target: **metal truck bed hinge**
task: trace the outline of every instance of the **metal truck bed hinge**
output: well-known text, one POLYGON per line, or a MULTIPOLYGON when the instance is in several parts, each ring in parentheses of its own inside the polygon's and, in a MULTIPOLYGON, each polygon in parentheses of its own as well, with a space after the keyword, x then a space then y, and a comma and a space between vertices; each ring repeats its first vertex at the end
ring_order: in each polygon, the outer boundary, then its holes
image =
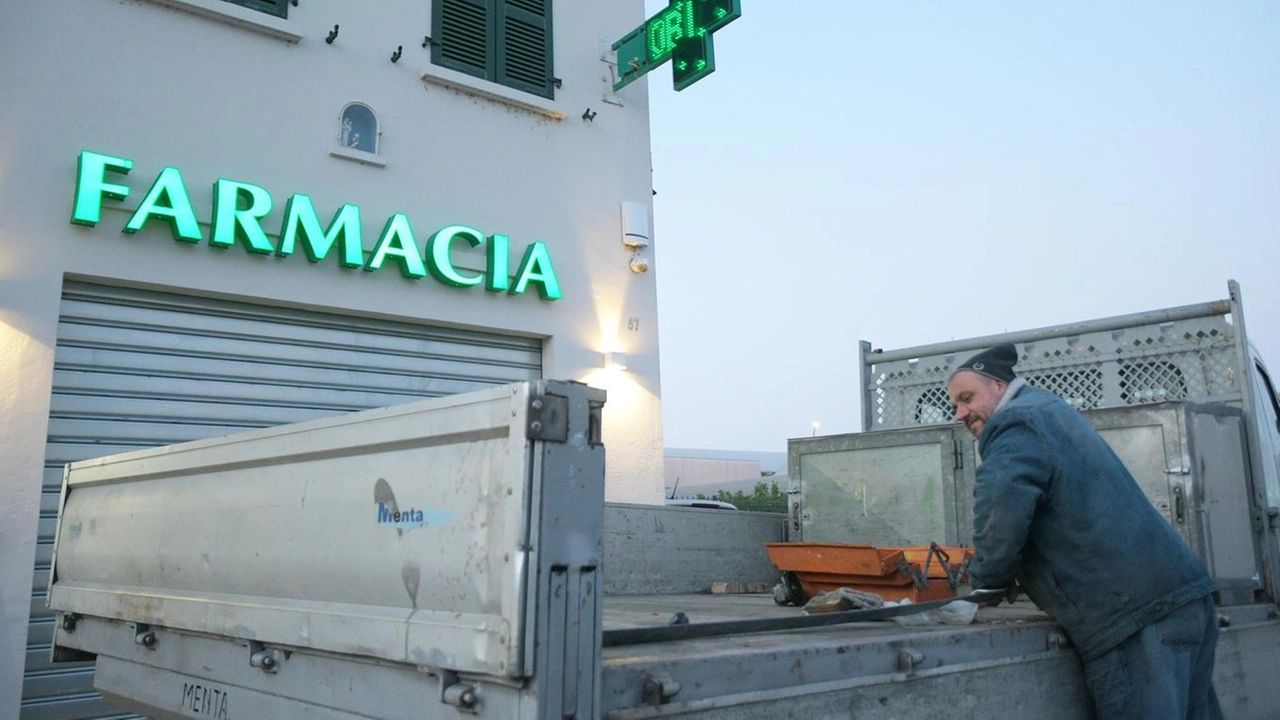
POLYGON ((594 448, 603 444, 602 433, 602 415, 603 403, 590 402, 588 413, 588 444, 594 448))
POLYGON ((264 672, 272 674, 276 673, 283 659, 281 652, 277 650, 266 648, 260 641, 249 641, 248 646, 250 657, 250 665, 260 669, 264 672))
POLYGON ((137 623, 135 627, 135 644, 150 649, 154 649, 157 643, 157 637, 155 633, 148 624, 142 623, 137 623))
POLYGON ((1273 507, 1266 508, 1265 513, 1262 508, 1252 507, 1249 512, 1252 533, 1261 534, 1266 528, 1277 529, 1277 519, 1280 518, 1280 509, 1273 507))
POLYGON ((913 671, 925 658, 923 654, 919 651, 909 647, 904 647, 899 650, 897 661, 897 665, 898 671, 904 673, 913 671))
POLYGON ((646 674, 642 692, 645 703, 652 706, 657 706, 668 702, 680 692, 681 686, 669 673, 661 672, 652 674, 646 674))
POLYGON ((961 449, 960 442, 956 440, 952 440, 953 448, 953 470, 960 470, 964 468, 963 455, 961 449))
POLYGON ((451 705, 466 713, 475 713, 480 700, 477 688, 474 684, 462 681, 456 672, 445 670, 440 673, 440 699, 442 703, 451 705))
POLYGON ((568 397, 547 394, 530 396, 529 403, 527 436, 531 439, 564 443, 568 440, 568 397))

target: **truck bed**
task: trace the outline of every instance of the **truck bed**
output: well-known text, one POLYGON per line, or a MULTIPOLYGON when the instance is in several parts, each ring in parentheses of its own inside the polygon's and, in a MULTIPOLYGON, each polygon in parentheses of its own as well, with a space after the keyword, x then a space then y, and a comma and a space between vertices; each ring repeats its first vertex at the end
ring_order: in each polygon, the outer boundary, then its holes
MULTIPOLYGON (((982 609, 971 626, 905 626, 892 620, 603 648, 601 630, 664 625, 679 611, 693 623, 798 616, 800 608, 776 606, 769 595, 604 594, 606 570, 653 581, 629 584, 655 591, 708 573, 668 573, 692 554, 712 558, 728 574, 732 552, 648 550, 656 535, 676 535, 682 523, 649 515, 631 526, 636 567, 606 562, 604 523, 604 449, 599 435, 604 394, 578 384, 543 381, 74 463, 65 471, 48 596, 54 620, 54 659, 81 661, 96 657, 95 688, 121 709, 161 720, 263 716, 283 720, 584 720, 682 716, 725 719, 964 717, 1004 720, 1038 717, 1084 720, 1092 715, 1078 660, 1058 627, 1028 604, 982 609)), ((1271 681, 1280 634, 1275 605, 1223 608, 1232 618, 1219 646, 1216 680, 1228 718, 1276 718, 1280 685, 1271 681)), ((686 517, 712 535, 740 540, 764 556, 757 536, 686 517)))
MULTIPOLYGON (((1085 688, 1078 659, 1059 627, 1029 601, 980 609, 971 625, 904 625, 892 620, 861 622, 823 627, 603 648, 603 706, 609 719, 693 716, 701 718, 797 718, 1008 717, 1092 718, 1092 707, 1085 688)), ((1218 648, 1215 682, 1228 717, 1272 717, 1280 703, 1280 692, 1248 681, 1248 668, 1270 656, 1280 636, 1273 605, 1223 607, 1224 626, 1218 648)), ((801 608, 777 606, 769 595, 702 595, 608 596, 604 602, 604 630, 663 625, 677 612, 684 612, 691 623, 795 616, 801 608)))
MULTIPOLYGON (((813 628, 603 648, 604 706, 611 718, 649 717, 694 714, 700 717, 787 717, 847 716, 850 709, 857 706, 860 717, 899 716, 904 712, 935 713, 948 709, 962 695, 974 702, 986 684, 994 692, 1014 666, 1022 665, 1021 674, 1038 667, 1041 681, 1028 691, 1024 707, 1041 707, 1041 701, 1060 708, 1064 698, 1075 698, 1084 718, 1087 706, 1077 660, 1056 625, 1030 602, 980 609, 971 625, 905 625, 890 619, 813 628)), ((769 595, 648 595, 605 598, 604 630, 665 625, 675 612, 683 612, 691 623, 796 616, 801 608, 777 606, 769 595)))
MULTIPOLYGON (((796 616, 804 613, 801 607, 777 605, 769 594, 667 594, 657 595, 605 596, 604 630, 667 625, 673 613, 684 612, 690 623, 711 622, 796 616)), ((1049 622, 1048 617, 1030 603, 1020 602, 1013 605, 1004 604, 994 608, 979 608, 974 625, 1023 624, 1034 622, 1049 622)), ((889 620, 851 623, 829 627, 797 631, 809 636, 829 632, 843 637, 849 634, 882 633, 887 629, 899 631, 919 630, 925 632, 957 627, 944 625, 924 626, 909 626, 889 620)))

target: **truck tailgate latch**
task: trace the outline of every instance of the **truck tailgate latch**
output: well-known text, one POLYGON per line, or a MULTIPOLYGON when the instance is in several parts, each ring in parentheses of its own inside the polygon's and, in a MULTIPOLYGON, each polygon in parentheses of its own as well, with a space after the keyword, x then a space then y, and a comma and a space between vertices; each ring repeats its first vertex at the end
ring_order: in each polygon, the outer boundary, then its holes
POLYGON ((568 397, 546 394, 530 396, 529 403, 527 436, 531 439, 564 443, 568 441, 568 397))

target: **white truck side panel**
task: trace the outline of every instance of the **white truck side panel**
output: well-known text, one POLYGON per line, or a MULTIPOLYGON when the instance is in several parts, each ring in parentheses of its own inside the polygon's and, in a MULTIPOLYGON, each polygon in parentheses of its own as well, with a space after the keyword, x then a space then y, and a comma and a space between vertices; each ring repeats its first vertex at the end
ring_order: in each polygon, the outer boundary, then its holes
POLYGON ((58 610, 419 665, 515 678, 524 672, 521 644, 528 530, 525 511, 530 459, 524 435, 530 386, 517 386, 72 464, 67 472, 49 604, 58 610))

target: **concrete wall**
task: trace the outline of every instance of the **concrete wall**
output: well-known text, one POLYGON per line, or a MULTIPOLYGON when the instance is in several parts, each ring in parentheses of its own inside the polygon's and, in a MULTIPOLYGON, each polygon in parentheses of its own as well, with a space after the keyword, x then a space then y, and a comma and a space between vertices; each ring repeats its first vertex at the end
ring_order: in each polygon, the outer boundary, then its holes
MULTIPOLYGON (((283 21, 218 0, 51 0, 0 3, 0 295, 0 499, 0 720, 17 717, 60 294, 65 276, 274 304, 505 331, 544 338, 544 376, 584 381, 610 391, 603 433, 609 449, 607 496, 624 502, 662 502, 662 466, 655 256, 648 274, 632 274, 621 238, 621 202, 650 203, 651 180, 646 82, 622 90, 623 106, 601 102, 610 68, 599 59, 600 38, 615 38, 644 22, 644 0, 556 0, 554 12, 554 69, 564 84, 549 101, 433 66, 421 38, 431 33, 431 1, 302 0, 283 21), (310 195, 324 223, 346 202, 360 206, 365 249, 370 251, 393 213, 406 213, 421 247, 428 235, 450 223, 510 236, 513 272, 526 245, 541 239, 550 249, 565 298, 555 302, 445 285, 432 279, 406 280, 393 266, 374 273, 340 267, 335 257, 313 265, 300 253, 286 258, 208 247, 213 184, 219 177, 252 183, 270 191, 275 210, 261 223, 269 234, 279 232, 285 203, 294 192, 310 195), (134 236, 120 231, 165 166, 180 169, 205 238, 198 244, 175 242, 166 223, 153 220, 134 236), (81 150, 132 159, 133 171, 109 178, 131 189, 124 201, 108 200, 95 228, 69 223, 81 150), (334 157, 341 110, 352 100, 370 105, 381 122, 381 167, 334 157), (600 370, 602 350, 627 353, 626 372, 600 370), (341 31, 332 45, 323 40, 335 23, 341 31), (389 62, 395 47, 404 46, 400 62, 389 62)), ((483 252, 455 253, 462 265, 484 263, 483 252)))
POLYGON ((611 503, 606 505, 604 523, 605 560, 604 577, 606 594, 620 595, 643 594, 705 593, 710 591, 712 582, 775 583, 780 575, 770 562, 763 543, 783 541, 785 515, 775 514, 611 503))

